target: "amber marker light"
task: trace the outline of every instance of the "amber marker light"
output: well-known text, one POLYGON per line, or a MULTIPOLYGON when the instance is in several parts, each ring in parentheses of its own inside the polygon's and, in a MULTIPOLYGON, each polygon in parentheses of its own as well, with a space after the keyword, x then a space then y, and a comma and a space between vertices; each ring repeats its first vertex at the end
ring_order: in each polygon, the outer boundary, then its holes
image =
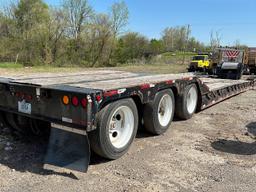
POLYGON ((65 95, 66 96, 63 96, 62 100, 65 105, 68 105, 70 101, 69 97, 65 95))

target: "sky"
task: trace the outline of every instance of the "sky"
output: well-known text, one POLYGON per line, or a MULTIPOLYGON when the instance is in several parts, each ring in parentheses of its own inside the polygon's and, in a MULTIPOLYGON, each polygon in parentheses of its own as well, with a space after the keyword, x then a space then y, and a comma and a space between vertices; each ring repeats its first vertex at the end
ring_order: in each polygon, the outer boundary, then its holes
MULTIPOLYGON (((193 36, 202 42, 209 44, 211 31, 217 32, 221 35, 222 45, 231 45, 238 40, 242 44, 246 44, 249 46, 256 46, 256 0, 125 0, 130 12, 129 24, 126 31, 134 31, 145 35, 149 38, 160 38, 164 28, 169 27, 173 27, 183 25, 191 25, 192 35, 193 36)), ((116 0, 89 0, 89 2, 96 12, 105 12, 109 11, 110 7, 116 0)), ((53 6, 59 6, 61 1, 62 0, 46 0, 44 1, 53 6)), ((7 0, 0 0, 1 3, 7 0)))

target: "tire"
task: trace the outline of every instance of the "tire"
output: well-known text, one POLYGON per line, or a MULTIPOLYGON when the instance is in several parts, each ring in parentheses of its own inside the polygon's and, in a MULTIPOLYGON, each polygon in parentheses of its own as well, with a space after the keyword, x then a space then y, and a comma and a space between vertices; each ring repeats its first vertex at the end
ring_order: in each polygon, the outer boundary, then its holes
POLYGON ((93 131, 88 133, 89 138, 92 150, 97 154, 105 158, 113 160, 119 158, 125 154, 128 150, 132 143, 137 133, 138 127, 138 113, 137 108, 135 102, 131 99, 124 99, 109 104, 102 109, 97 115, 96 120, 97 125, 97 129, 93 131), (112 129, 110 128, 112 125, 112 129))
POLYGON ((6 121, 5 123, 4 115, 2 111, 0 111, 0 127, 2 128, 6 126, 6 121))
POLYGON ((167 89, 157 93, 155 97, 154 101, 147 104, 144 107, 143 117, 144 121, 144 126, 147 131, 155 135, 160 135, 164 133, 165 133, 170 126, 172 122, 174 116, 175 108, 175 98, 172 90, 171 89, 167 89))
POLYGON ((243 72, 243 71, 245 67, 243 64, 239 64, 236 77, 236 80, 240 80, 242 78, 243 72))
POLYGON ((30 131, 30 119, 26 117, 21 116, 13 113, 7 113, 9 112, 5 113, 5 118, 7 122, 9 128, 11 128, 15 134, 19 136, 22 135, 29 135, 30 131))
POLYGON ((7 128, 8 127, 8 123, 6 122, 5 115, 3 111, 0 111, 0 127, 3 128, 7 128))
POLYGON ((241 73, 237 73, 239 74, 236 74, 234 79, 236 80, 240 80, 242 78, 242 74, 241 73))
POLYGON ((30 122, 30 126, 31 132, 33 135, 34 136, 44 136, 49 137, 50 135, 51 127, 51 123, 49 122, 44 121, 35 119, 31 119, 30 122))
POLYGON ((198 90, 196 85, 195 84, 191 84, 185 88, 184 93, 182 96, 178 97, 178 99, 176 103, 176 116, 181 119, 184 120, 190 119, 196 111, 197 110, 198 98, 198 90))
POLYGON ((5 118, 7 122, 7 127, 11 128, 11 129, 15 135, 20 136, 34 137, 41 136, 48 136, 50 135, 50 131, 51 125, 49 122, 33 119, 23 116, 11 113, 5 113, 5 118))
POLYGON ((194 72, 197 71, 193 68, 190 68, 189 67, 188 72, 194 72))

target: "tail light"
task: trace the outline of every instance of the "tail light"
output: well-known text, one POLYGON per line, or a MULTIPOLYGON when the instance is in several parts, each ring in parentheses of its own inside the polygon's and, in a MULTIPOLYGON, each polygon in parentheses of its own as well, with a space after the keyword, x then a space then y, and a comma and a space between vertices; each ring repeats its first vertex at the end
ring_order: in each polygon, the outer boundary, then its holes
POLYGON ((16 97, 21 97, 22 95, 22 93, 18 92, 15 93, 16 97))
POLYGON ((30 95, 25 95, 25 100, 27 101, 31 101, 32 100, 32 96, 30 95))
POLYGON ((27 101, 32 101, 32 97, 33 99, 32 95, 21 93, 23 92, 16 92, 15 95, 18 99, 25 99, 27 101))
POLYGON ((86 108, 88 103, 87 98, 82 98, 81 100, 76 96, 70 97, 66 95, 64 96, 63 96, 62 100, 63 104, 67 105, 71 104, 76 107, 81 105, 83 108, 86 108))
POLYGON ((78 106, 79 105, 79 101, 77 97, 75 95, 72 99, 72 103, 74 106, 78 106))
POLYGON ((68 105, 70 101, 69 97, 65 95, 66 96, 63 96, 62 100, 65 105, 68 105))
POLYGON ((102 99, 101 95, 97 95, 96 98, 97 102, 100 102, 102 99))
POLYGON ((88 99, 84 98, 81 100, 81 104, 83 108, 86 108, 87 106, 87 100, 88 99))

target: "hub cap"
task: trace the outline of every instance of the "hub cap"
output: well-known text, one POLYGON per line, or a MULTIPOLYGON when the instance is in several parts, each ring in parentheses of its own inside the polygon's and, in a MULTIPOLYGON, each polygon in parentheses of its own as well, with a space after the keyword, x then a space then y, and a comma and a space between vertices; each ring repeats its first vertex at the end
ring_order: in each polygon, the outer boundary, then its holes
POLYGON ((190 114, 194 113, 196 109, 197 105, 198 96, 197 91, 195 87, 191 87, 188 93, 187 98, 187 109, 189 113, 190 114))
POLYGON ((158 110, 158 118, 160 125, 164 127, 168 125, 171 120, 173 111, 172 112, 173 106, 172 99, 170 95, 166 94, 167 95, 164 95, 161 99, 159 103, 158 110))
POLYGON ((114 112, 110 120, 109 127, 109 137, 112 144, 115 148, 120 148, 118 149, 125 147, 129 142, 133 134, 134 126, 134 115, 132 111, 129 107, 125 106, 121 106, 114 112))

